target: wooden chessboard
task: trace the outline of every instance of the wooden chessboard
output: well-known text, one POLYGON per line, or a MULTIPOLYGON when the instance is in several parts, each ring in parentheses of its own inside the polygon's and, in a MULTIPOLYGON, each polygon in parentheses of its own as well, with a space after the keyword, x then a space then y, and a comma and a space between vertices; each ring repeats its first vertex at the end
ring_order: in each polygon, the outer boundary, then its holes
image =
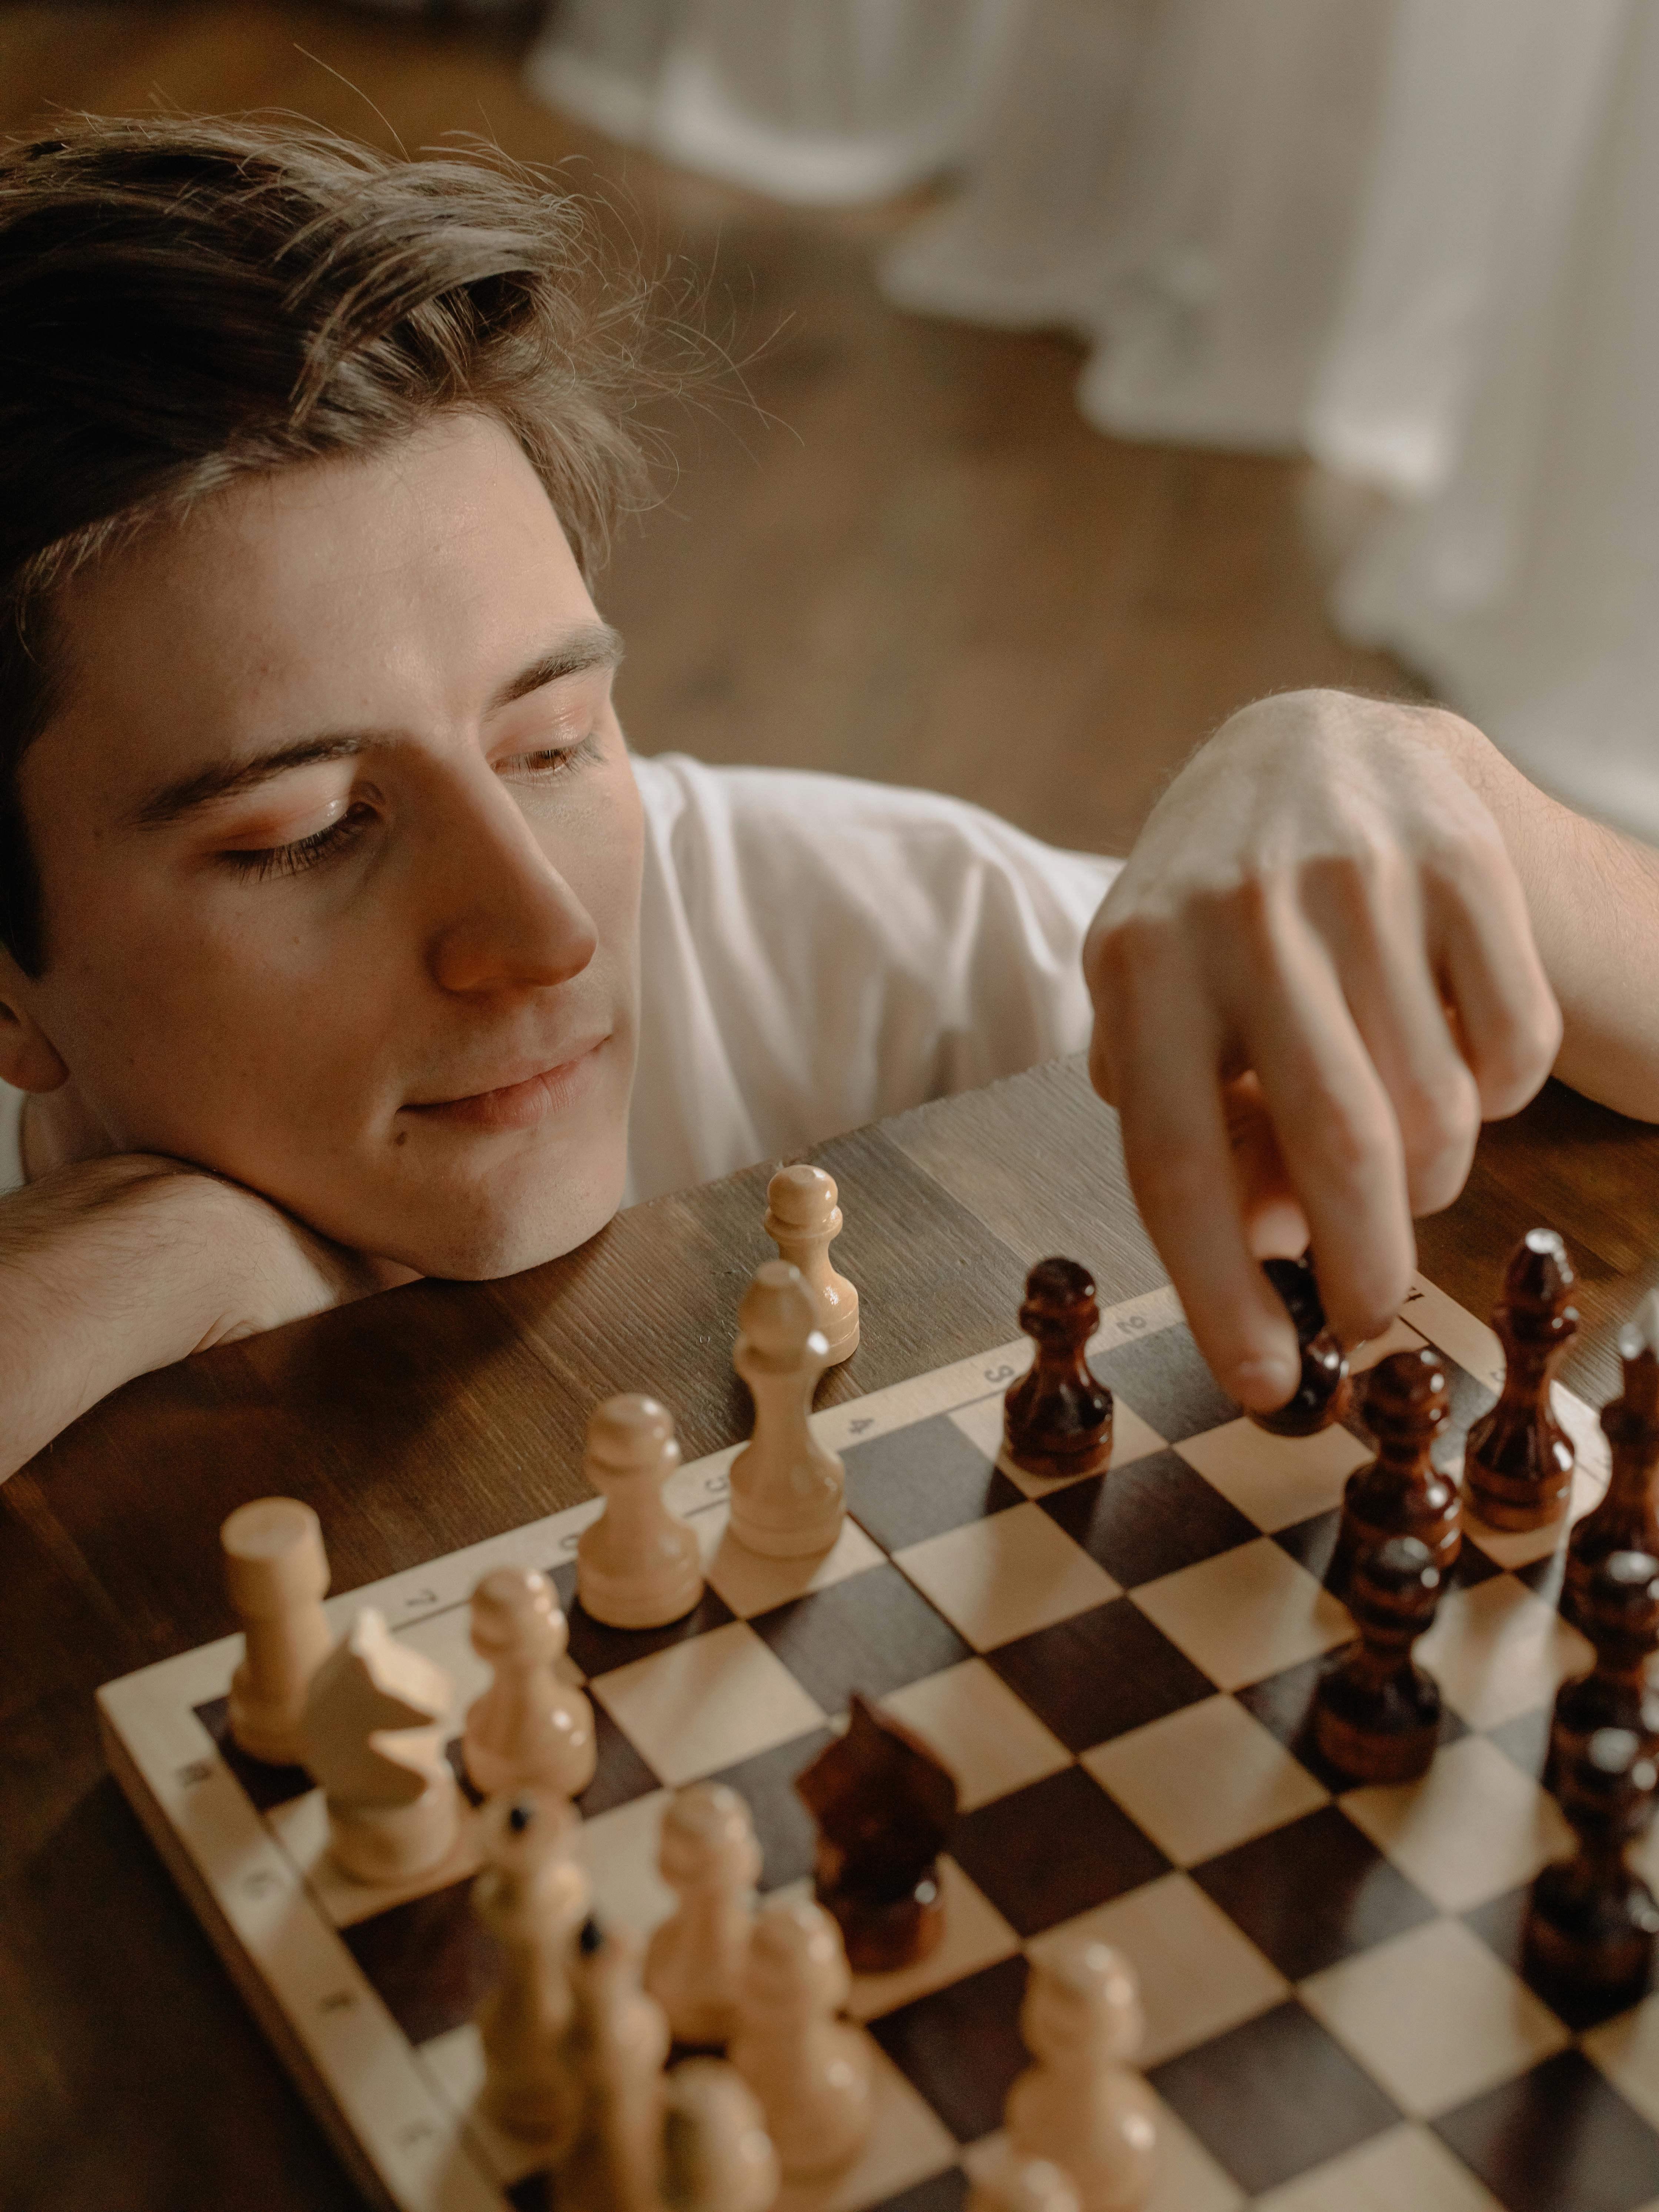
MULTIPOLYGON (((997 1465, 1001 1392, 1030 1355, 1024 1340, 815 1414, 817 1433, 845 1459, 850 1521, 821 1563, 759 1561, 725 1534, 727 1450, 684 1468, 670 1492, 701 1532, 709 1589, 694 1616, 661 1632, 608 1631, 574 1609, 574 1546, 599 1505, 582 1504, 329 1601, 337 1624, 368 1603, 454 1676, 453 1729, 484 1677, 466 1642, 468 1595, 483 1571, 506 1562, 550 1570, 572 1617, 571 1658, 596 1704, 599 1768, 581 1802, 598 1911, 644 1932, 672 1905, 653 1869, 657 1826, 669 1790, 704 1776, 731 1783, 751 1805, 771 1893, 807 1879, 812 1831, 790 1784, 860 1688, 924 1734, 958 1773, 964 1811, 946 1869, 947 1938, 921 1966, 855 1983, 850 2009, 875 2044, 879 2116, 866 2155, 833 2183, 786 2192, 787 2212, 956 2212, 1023 2055, 1016 2021, 1030 1958, 1080 1923, 1123 1948, 1140 1971, 1148 2024, 1144 2063, 1165 2112, 1156 2212, 1346 2211, 1373 2202, 1430 2212, 1631 2212, 1659 2205, 1659 1996, 1614 2018, 1553 2011, 1521 1980, 1517 1945, 1527 1884, 1569 1835, 1538 1780, 1554 1687, 1591 1654, 1555 1611, 1561 1531, 1506 1537, 1470 1523, 1455 1583, 1418 1655, 1440 1680, 1448 1709, 1442 1750, 1419 1784, 1351 1788, 1310 1747, 1304 1718, 1322 1658, 1352 1633, 1347 1613, 1321 1587, 1345 1477, 1369 1455, 1348 1428, 1287 1442, 1255 1429, 1215 1388, 1166 1289, 1109 1310, 1094 1360, 1118 1396, 1114 1463, 1107 1476, 1046 1484, 997 1465)), ((471 2017, 495 1966, 467 1904, 474 1844, 412 1893, 365 1889, 330 1870, 321 1797, 301 1771, 258 1766, 228 1742, 224 1695, 241 1643, 233 1636, 107 1684, 99 1698, 110 1764, 269 2035, 372 2201, 428 2212, 548 2203, 547 2180, 476 2113, 482 2059, 471 2017)), ((1451 1449, 1493 1394, 1502 1357, 1491 1331, 1421 1279, 1395 1330, 1361 1364, 1426 1337, 1446 1355, 1454 1387, 1451 1449)), ((1581 1458, 1574 1515, 1605 1486, 1605 1448, 1589 1409, 1557 1391, 1581 1458)))

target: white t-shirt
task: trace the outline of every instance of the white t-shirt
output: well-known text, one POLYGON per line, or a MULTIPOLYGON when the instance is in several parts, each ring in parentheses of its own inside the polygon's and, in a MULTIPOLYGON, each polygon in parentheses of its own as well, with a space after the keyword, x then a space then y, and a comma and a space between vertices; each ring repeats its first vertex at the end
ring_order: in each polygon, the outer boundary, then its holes
MULTIPOLYGON (((636 1201, 787 1154, 932 1097, 974 1087, 1084 1046, 1091 1018, 1079 961, 1082 934, 1121 863, 1048 848, 983 811, 944 796, 808 772, 708 767, 681 755, 634 760, 646 821, 639 1060, 631 1109, 628 1202, 636 1201)), ((18 1185, 21 1095, 0 1084, 0 1190, 18 1185)))

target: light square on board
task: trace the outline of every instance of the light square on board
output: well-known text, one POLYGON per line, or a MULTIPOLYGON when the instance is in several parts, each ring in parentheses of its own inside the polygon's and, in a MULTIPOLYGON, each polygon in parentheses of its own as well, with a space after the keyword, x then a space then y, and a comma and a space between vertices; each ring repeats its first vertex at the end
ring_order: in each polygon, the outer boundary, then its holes
POLYGON ((1470 1735, 1438 1751, 1427 1775, 1415 1784, 1364 1786, 1345 1793, 1339 1801, 1342 1809, 1427 1897, 1446 1911, 1462 1911, 1529 1881, 1547 1861, 1571 1850, 1572 1836, 1554 1800, 1484 1737, 1470 1735))
POLYGON ((1502 1532, 1480 1521, 1477 1510, 1465 1494, 1466 1533, 1478 1543, 1481 1550, 1504 1568, 1512 1571, 1541 1561, 1565 1546, 1571 1525, 1595 1505, 1605 1492, 1608 1474, 1605 1458, 1599 1454, 1594 1458, 1579 1457, 1576 1462, 1571 1490, 1566 1508, 1558 1519, 1539 1529, 1502 1532))
POLYGON ((898 1552, 894 1561, 976 1650, 985 1650, 1103 1604, 1119 1595, 1118 1584, 1035 1504, 1027 1502, 898 1552))
POLYGON ((1528 2068, 1567 2044, 1567 2032, 1554 2016, 1461 1921, 1442 1917, 1335 1965, 1300 1984, 1301 2000, 1364 2063, 1407 2113, 1419 2118, 1431 2117, 1528 2068))
POLYGON ((1189 1706, 1082 1754, 1080 1763, 1178 1867, 1192 1865, 1310 1813, 1328 1802, 1328 1793, 1261 1723, 1230 1697, 1220 1695, 1189 1706))
POLYGON ((1136 1589, 1130 1600, 1221 1689, 1241 1687, 1349 1640, 1354 1632, 1348 1612, 1273 1540, 1267 1536, 1136 1589))
POLYGON ((878 2046, 871 2046, 872 2119, 869 2139, 852 2164, 833 2175, 787 2185, 777 2199, 776 2212, 865 2212, 865 2208, 881 2205, 955 2164, 957 2144, 934 2112, 878 2046))
POLYGON ((746 1623, 735 1620, 702 1637, 674 1645, 601 1676, 592 1689, 665 1783, 675 1786, 701 1778, 823 1725, 827 1715, 746 1623))
POLYGON ((1176 1870, 1030 1939, 1026 1950, 1038 1962, 1058 1944, 1077 1936, 1105 1942, 1121 1951, 1137 1971, 1146 2028, 1136 2065, 1151 2066, 1213 2037, 1282 2001, 1288 1993, 1285 1979, 1185 1873, 1176 1870))
MULTIPOLYGON (((1146 2194, 1135 2201, 1134 2212, 1239 2212, 1245 2200, 1236 2182, 1219 2167, 1170 2107, 1149 2091, 1157 2147, 1151 2184, 1146 2194)), ((964 2150, 960 2162, 967 2175, 976 2183, 995 2174, 1006 2142, 1006 2130, 1000 2129, 964 2150)), ((936 2212, 962 2212, 961 2199, 954 2199, 936 2212)), ((906 2204, 891 2208, 890 2212, 913 2212, 906 2204)), ((935 2207, 915 2208, 915 2212, 935 2212, 935 2207)))
POLYGON ((620 1924, 644 1937, 675 1910, 676 1897, 661 1880, 658 1863, 663 1816, 672 1801, 672 1792, 659 1790, 618 1807, 584 1824, 580 1838, 581 1860, 592 1883, 592 1909, 602 1925, 620 1924))
POLYGON ((318 1904, 336 1928, 343 1929, 477 1874, 482 1864, 477 1817, 463 1799, 454 1843, 441 1864, 413 1879, 388 1887, 356 1881, 337 1865, 331 1850, 328 1814, 323 1791, 314 1789, 303 1796, 289 1800, 272 1808, 265 1816, 279 1843, 306 1880, 318 1904))
POLYGON ((959 1808, 966 1812, 1060 1770, 1071 1763, 1066 1749, 980 1657, 974 1657, 893 1692, 882 1700, 883 1709, 916 1731, 952 1771, 957 1784, 959 1808))
POLYGON ((837 1542, 825 1553, 795 1559, 764 1558, 751 1551, 724 1528, 705 1567, 708 1582, 737 1618, 748 1619, 813 1591, 823 1589, 881 1563, 883 1553, 850 1517, 844 1522, 837 1542))
POLYGON ((1351 1351, 1349 1359, 1351 1374, 1357 1376, 1366 1372, 1395 1352, 1419 1349, 1425 1340, 1422 1335, 1402 1319, 1396 1318, 1388 1329, 1376 1338, 1364 1341, 1351 1351))
POLYGON ((1176 1448, 1183 1458, 1261 1530, 1270 1534, 1341 1504, 1346 1479, 1375 1455, 1370 1447, 1338 1424, 1309 1437, 1286 1438, 1274 1436, 1245 1418, 1188 1437, 1176 1448))
POLYGON ((1495 2198, 1432 2133, 1413 2122, 1405 2122, 1257 2201, 1256 2212, 1504 2212, 1495 2198))
POLYGON ((1475 1728, 1493 1728, 1535 1708, 1552 1705, 1560 1681, 1594 1665, 1595 1650, 1579 1632, 1510 1574, 1498 1574, 1468 1588, 1451 1589, 1443 1597, 1433 1626, 1415 1647, 1413 1656, 1438 1681, 1443 1698, 1475 1728))

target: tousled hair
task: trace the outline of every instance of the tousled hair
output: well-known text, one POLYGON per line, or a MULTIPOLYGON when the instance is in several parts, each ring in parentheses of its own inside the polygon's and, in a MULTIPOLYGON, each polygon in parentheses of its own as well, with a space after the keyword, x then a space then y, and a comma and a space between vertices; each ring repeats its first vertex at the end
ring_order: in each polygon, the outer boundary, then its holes
POLYGON ((128 122, 85 118, 54 135, 0 148, 0 939, 32 975, 47 958, 40 884, 19 799, 18 766, 54 708, 52 600, 75 573, 245 476, 386 447, 447 409, 486 410, 514 433, 541 479, 586 576, 592 580, 618 516, 647 497, 649 470, 635 416, 641 401, 674 382, 653 347, 653 286, 611 252, 583 202, 485 148, 420 161, 395 160, 300 121, 155 118, 128 122))

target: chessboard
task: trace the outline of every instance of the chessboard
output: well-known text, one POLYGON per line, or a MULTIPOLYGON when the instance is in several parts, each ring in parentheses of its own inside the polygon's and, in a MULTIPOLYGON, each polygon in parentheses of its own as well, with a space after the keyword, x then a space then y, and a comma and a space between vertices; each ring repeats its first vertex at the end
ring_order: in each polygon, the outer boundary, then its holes
MULTIPOLYGON (((1443 1690, 1443 1736, 1429 1775, 1412 1785, 1352 1787, 1310 1743, 1308 1711, 1320 1668, 1353 1629, 1322 1583, 1346 1477, 1370 1455, 1357 1421, 1294 1442, 1263 1433, 1217 1390, 1167 1288, 1106 1310, 1091 1358, 1116 1395, 1115 1454, 1107 1474, 1046 1483, 1000 1460, 1001 1396, 1031 1352, 1024 1340, 815 1413, 816 1433, 844 1459, 849 1518, 832 1552, 805 1563, 759 1559, 726 1532, 728 1449, 682 1468, 668 1495, 700 1532, 708 1587, 690 1619, 652 1632, 603 1628, 575 1603, 574 1547, 597 1499, 328 1601, 337 1629, 368 1603, 453 1677, 453 1736, 487 1675, 467 1643, 468 1598, 481 1573, 503 1564, 549 1571, 570 1620, 569 1669, 594 1700, 600 1757, 580 1808, 598 1915, 647 1932, 673 1905, 655 1869, 658 1825, 672 1791, 703 1777, 731 1784, 750 1806, 770 1893, 809 1884, 814 1832, 792 1780, 831 1738, 857 1689, 920 1733, 956 1771, 963 1810, 944 1869, 945 1942, 920 1966, 855 1980, 848 2009, 873 2043, 878 2118, 866 2153, 833 2181, 786 2190, 783 2212, 957 2212, 1024 2057, 1017 2019, 1030 1964, 1065 1932, 1097 1932, 1137 1967, 1148 2025, 1140 2061, 1163 2110, 1154 2212, 1336 2212, 1406 2204, 1417 2212, 1631 2212, 1659 2206, 1659 1999, 1562 2013, 1526 1984, 1519 1945, 1528 1882, 1571 1838, 1540 1777, 1555 1687, 1593 1655, 1555 1608, 1565 1528, 1503 1536, 1470 1518, 1455 1581, 1417 1655, 1443 1690)), ((225 1696, 242 1639, 232 1636, 108 1684, 99 1696, 110 1765, 262 2025, 371 2202, 419 2212, 550 2204, 548 2177, 477 2112, 483 2061, 472 2018, 497 1961, 469 1905, 476 1838, 411 1892, 370 1889, 331 1869, 322 1798, 303 1771, 258 1765, 229 1740, 225 1696)), ((1453 1382, 1449 1453, 1501 1381, 1502 1352, 1492 1331, 1420 1279, 1394 1329, 1354 1364, 1430 1340, 1453 1382)), ((1557 1410, 1578 1449, 1575 1516, 1606 1486, 1606 1447, 1592 1411, 1557 1385, 1557 1410)))

